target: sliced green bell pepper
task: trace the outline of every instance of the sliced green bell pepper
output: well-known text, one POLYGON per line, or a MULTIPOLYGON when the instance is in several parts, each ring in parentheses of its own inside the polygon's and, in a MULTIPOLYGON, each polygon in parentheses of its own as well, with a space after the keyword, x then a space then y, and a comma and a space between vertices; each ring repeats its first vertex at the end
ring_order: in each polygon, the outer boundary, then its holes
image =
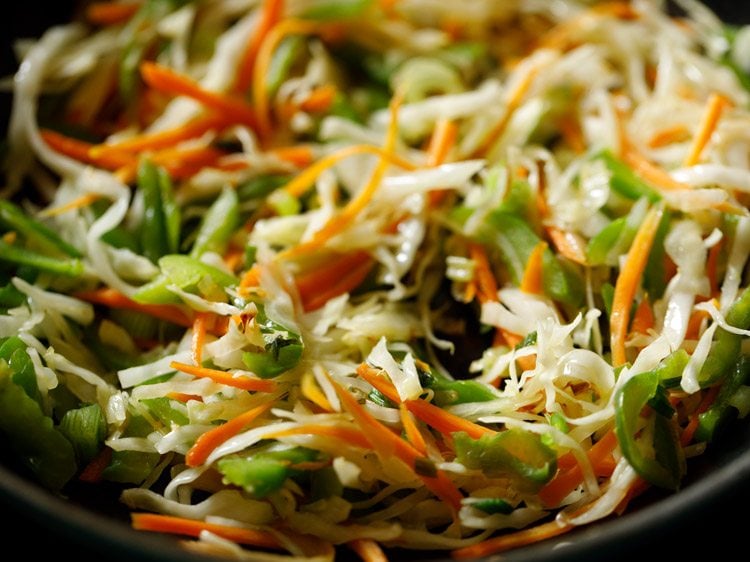
POLYGON ((724 380, 720 389, 712 405, 704 412, 699 415, 699 423, 695 435, 695 440, 711 442, 736 412, 731 403, 732 396, 744 385, 750 381, 750 357, 743 355, 736 362, 728 375, 724 380))

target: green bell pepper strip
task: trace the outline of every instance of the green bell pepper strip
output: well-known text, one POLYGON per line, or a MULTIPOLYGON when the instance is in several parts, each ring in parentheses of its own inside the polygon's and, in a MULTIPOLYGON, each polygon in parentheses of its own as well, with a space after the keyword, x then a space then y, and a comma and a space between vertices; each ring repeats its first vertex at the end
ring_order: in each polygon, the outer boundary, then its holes
POLYGON ((3 341, 0 345, 0 360, 4 360, 11 371, 11 381, 23 388, 27 395, 36 401, 41 403, 41 397, 37 382, 35 369, 31 360, 27 352, 27 345, 18 336, 11 336, 3 341))
POLYGON ((60 422, 59 429, 71 443, 76 453, 76 457, 80 466, 85 466, 95 457, 102 448, 107 431, 106 421, 101 407, 97 404, 91 404, 79 408, 67 411, 60 422))
POLYGON ((609 149, 605 149, 594 155, 593 159, 600 159, 605 165, 611 174, 610 181, 611 188, 617 193, 629 199, 635 200, 645 197, 652 203, 659 201, 661 198, 660 194, 656 191, 648 184, 638 177, 630 167, 619 159, 609 149))
POLYGON ((318 452, 304 447, 296 447, 290 449, 274 451, 264 451, 246 456, 237 455, 223 458, 218 461, 217 466, 219 471, 223 476, 224 483, 240 486, 257 499, 265 498, 282 487, 287 478, 299 475, 303 472, 293 467, 297 464, 318 460, 318 452))
POLYGON ((253 178, 243 183, 238 186, 236 192, 239 200, 244 202, 250 200, 260 199, 264 198, 277 189, 287 184, 290 180, 290 176, 278 175, 266 175, 253 178))
POLYGON ((690 355, 683 349, 678 349, 667 357, 654 369, 659 379, 660 383, 667 388, 673 388, 679 386, 683 372, 689 361, 690 355))
POLYGON ((141 227, 141 235, 140 239, 143 255, 155 263, 164 255, 177 253, 179 244, 180 226, 180 211, 174 200, 172 182, 166 170, 153 164, 150 160, 142 159, 139 166, 137 182, 139 190, 143 193, 144 203, 144 215, 141 227))
POLYGON ((667 285, 667 275, 665 265, 666 250, 664 244, 665 239, 668 232, 672 215, 669 210, 665 210, 663 214, 655 235, 645 268, 642 283, 644 289, 653 301, 662 297, 667 285))
POLYGON ((695 440, 709 442, 713 440, 736 411, 731 404, 731 398, 738 390, 750 380, 750 357, 743 355, 737 360, 729 374, 725 379, 712 405, 704 412, 698 415, 699 422, 695 434, 695 440))
POLYGON ((615 248, 621 247, 627 248, 635 235, 635 230, 628 228, 627 217, 619 217, 611 222, 589 240, 586 250, 587 262, 592 265, 616 265, 614 258, 615 248))
POLYGON ((160 460, 160 455, 157 453, 138 451, 122 450, 124 451, 113 451, 109 465, 102 470, 102 479, 112 482, 141 485, 152 472, 160 460))
POLYGON ((239 207, 239 200, 236 192, 232 189, 225 189, 206 212, 198 231, 189 256, 197 259, 204 253, 208 251, 223 253, 230 238, 237 228, 240 220, 239 207))
POLYGON ((204 263, 197 259, 186 255, 175 254, 161 257, 158 262, 161 272, 154 280, 140 287, 133 296, 133 300, 143 303, 156 304, 181 303, 180 297, 168 289, 169 285, 174 285, 185 291, 205 294, 205 286, 211 286, 222 289, 237 284, 238 280, 235 276, 212 266, 204 263))
POLYGON ((431 371, 424 371, 419 368, 418 373, 421 385, 425 388, 433 390, 435 395, 433 401, 439 407, 472 402, 485 402, 499 398, 488 385, 470 380, 452 380, 431 371))
POLYGON ((333 21, 356 17, 360 15, 373 4, 373 0, 312 0, 304 10, 301 15, 302 18, 324 21, 333 21))
POLYGON ((52 418, 45 415, 37 401, 27 395, 26 391, 12 380, 12 370, 4 360, 0 360, 0 430, 5 436, 14 452, 44 486, 54 491, 59 491, 74 475, 78 468, 73 447, 65 437, 54 425, 52 418))
MULTIPOLYGON (((486 223, 479 230, 478 234, 480 241, 496 246, 501 252, 504 261, 514 283, 519 285, 523 276, 525 267, 532 252, 541 239, 523 219, 514 215, 500 211, 493 211, 488 217, 486 223)), ((583 297, 583 282, 579 275, 559 261, 550 249, 546 248, 543 254, 543 276, 545 293, 554 300, 573 305, 580 303, 583 297)))
POLYGON ((263 307, 260 307, 254 321, 259 325, 264 342, 264 352, 247 351, 243 355, 243 361, 247 368, 261 378, 271 378, 289 370, 298 364, 301 358, 304 347, 300 336, 268 318, 263 307))
POLYGON ((26 302, 26 295, 18 290, 13 284, 9 282, 0 288, 0 309, 7 309, 17 307, 26 302))
POLYGON ((509 502, 501 498, 486 498, 470 504, 472 507, 488 514, 502 514, 507 515, 513 512, 514 508, 509 502))
MULTIPOLYGON (((742 336, 727 331, 719 327, 716 332, 711 349, 698 375, 698 381, 702 387, 710 386, 728 374, 740 352, 742 336)), ((750 329, 750 288, 745 288, 738 298, 730 307, 725 317, 727 324, 745 330, 750 329)))
POLYGON ((300 35, 291 35, 283 39, 274 52, 267 73, 267 91, 269 95, 274 95, 281 85, 288 77, 290 70, 302 53, 306 40, 304 36, 300 35))
POLYGON ((79 250, 59 237, 55 232, 42 223, 31 218, 21 209, 10 201, 0 200, 0 225, 9 230, 17 232, 46 253, 56 254, 61 253, 73 258, 81 258, 82 254, 79 250))
POLYGON ((78 277, 82 275, 84 271, 83 263, 77 259, 61 259, 44 255, 0 240, 0 261, 10 262, 20 266, 27 266, 40 271, 71 277, 78 277))
POLYGON ((553 477, 557 468, 557 455, 555 449, 550 446, 544 436, 517 428, 512 428, 493 434, 486 434, 475 440, 464 432, 452 433, 457 460, 467 468, 480 470, 489 476, 507 476, 513 479, 523 490, 536 491, 553 477))
POLYGON ((167 427, 169 427, 173 424, 180 425, 187 425, 189 421, 188 417, 181 411, 173 407, 173 400, 166 397, 155 397, 155 398, 140 399, 141 404, 145 405, 151 414, 167 427))
POLYGON ((634 376, 628 380, 617 391, 614 398, 615 410, 615 429, 621 451, 637 474, 645 480, 654 485, 673 490, 677 489, 685 472, 685 462, 684 453, 680 445, 672 415, 667 417, 654 410, 650 413, 651 431, 644 431, 638 437, 643 410, 652 400, 657 400, 661 392, 659 374, 654 369, 634 376))

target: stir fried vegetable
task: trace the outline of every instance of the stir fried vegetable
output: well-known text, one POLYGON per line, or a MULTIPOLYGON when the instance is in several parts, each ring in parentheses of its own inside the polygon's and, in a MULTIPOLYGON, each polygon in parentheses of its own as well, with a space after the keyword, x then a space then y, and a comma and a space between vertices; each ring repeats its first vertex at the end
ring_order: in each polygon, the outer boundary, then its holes
POLYGON ((57 27, 27 45, 17 74, 0 202, 0 437, 39 482, 62 495, 75 479, 94 490, 100 481, 118 482, 137 529, 190 537, 195 550, 240 557, 244 548, 279 557, 332 560, 344 546, 367 561, 382 560, 392 548, 441 550, 459 559, 486 556, 549 538, 621 512, 648 487, 679 490, 695 456, 712 447, 732 421, 750 413, 750 294, 746 271, 750 255, 748 62, 738 47, 748 30, 729 28, 693 0, 678 0, 679 16, 666 12, 660 2, 349 0, 120 0, 90 4, 75 25, 57 27))

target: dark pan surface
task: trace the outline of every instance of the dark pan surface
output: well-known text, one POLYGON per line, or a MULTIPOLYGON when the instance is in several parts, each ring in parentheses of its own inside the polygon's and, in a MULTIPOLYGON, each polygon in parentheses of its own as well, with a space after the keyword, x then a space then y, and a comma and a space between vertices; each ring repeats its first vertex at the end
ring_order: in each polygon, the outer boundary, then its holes
MULTIPOLYGON (((622 560, 654 559, 677 560, 747 558, 750 529, 747 508, 750 503, 750 418, 734 426, 702 456, 689 462, 688 479, 680 492, 665 497, 651 492, 639 500, 635 510, 622 516, 547 542, 506 554, 502 559, 517 562, 547 561, 622 560)), ((104 487, 72 489, 68 500, 54 497, 29 480, 4 456, 6 449, 0 439, 0 506, 7 522, 2 524, 3 559, 38 559, 44 555, 82 560, 164 562, 205 562, 210 559, 184 551, 168 538, 132 531, 127 524, 127 512, 117 501, 118 489, 104 487)), ((72 1, 25 0, 6 5, 1 31, 0 75, 13 72, 14 66, 10 42, 13 37, 36 36, 53 22, 65 20, 71 11, 72 1)), ((744 0, 719 0, 709 3, 725 21, 743 24, 750 23, 750 5, 744 0)), ((7 121, 7 95, 4 95, 0 121, 4 132, 7 121)), ((402 559, 431 559, 429 554, 407 553, 402 559)))

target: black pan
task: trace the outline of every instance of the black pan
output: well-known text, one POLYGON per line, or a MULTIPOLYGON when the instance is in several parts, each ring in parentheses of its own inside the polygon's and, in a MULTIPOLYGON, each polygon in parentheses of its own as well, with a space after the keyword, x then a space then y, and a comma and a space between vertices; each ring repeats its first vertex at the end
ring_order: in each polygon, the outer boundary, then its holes
MULTIPOLYGON (((502 559, 514 562, 568 562, 588 560, 636 560, 640 558, 670 560, 718 560, 730 558, 747 559, 750 521, 747 511, 750 501, 750 418, 734 424, 704 455, 689 462, 688 478, 679 492, 669 495, 650 491, 633 504, 634 509, 623 515, 542 543, 505 554, 502 559)), ((158 562, 207 562, 215 560, 186 551, 170 538, 130 530, 126 509, 117 502, 118 491, 115 487, 73 488, 68 499, 55 497, 38 486, 5 455, 6 448, 0 439, 0 506, 6 523, 0 523, 3 559, 10 560, 9 553, 19 552, 18 559, 34 559, 46 555, 83 560, 158 562)), ((6 9, 3 26, 8 28, 0 37, 2 74, 6 75, 15 69, 10 45, 14 37, 37 36, 52 23, 66 21, 72 10, 72 0, 12 2, 6 9)), ((740 24, 750 24, 750 5, 743 0, 717 0, 709 3, 723 20, 740 24)), ((416 560, 440 560, 427 553, 410 552, 398 558, 416 560)), ((3 131, 7 120, 7 94, 2 109, 3 131)))

